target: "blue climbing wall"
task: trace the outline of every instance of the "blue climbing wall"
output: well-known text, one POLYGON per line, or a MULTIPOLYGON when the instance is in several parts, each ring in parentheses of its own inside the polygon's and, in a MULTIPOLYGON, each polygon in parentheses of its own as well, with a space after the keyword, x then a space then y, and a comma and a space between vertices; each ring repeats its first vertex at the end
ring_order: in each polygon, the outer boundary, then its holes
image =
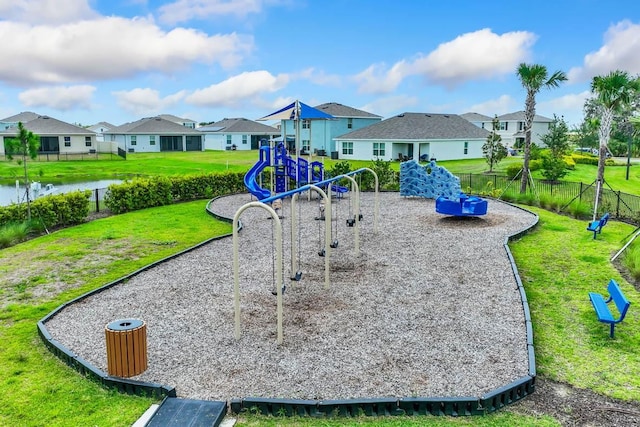
POLYGON ((442 196, 449 200, 456 201, 460 199, 461 189, 459 178, 450 173, 446 168, 437 165, 435 161, 432 161, 423 167, 415 160, 402 162, 400 166, 400 196, 421 197, 435 199, 442 196))

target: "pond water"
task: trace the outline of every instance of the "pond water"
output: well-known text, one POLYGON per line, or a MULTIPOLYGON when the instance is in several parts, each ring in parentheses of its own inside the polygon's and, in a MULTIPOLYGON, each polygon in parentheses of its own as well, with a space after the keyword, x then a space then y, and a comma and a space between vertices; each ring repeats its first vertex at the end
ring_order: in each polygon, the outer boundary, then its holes
MULTIPOLYGON (((109 185, 114 184, 122 183, 122 180, 98 180, 96 181, 79 182, 67 184, 56 184, 54 194, 60 194, 80 190, 85 190, 106 189, 109 185)), ((25 190, 23 185, 18 191, 15 185, 0 185, 0 206, 4 206, 21 201, 25 201, 25 190)), ((43 190, 47 183, 46 181, 41 181, 43 190)))

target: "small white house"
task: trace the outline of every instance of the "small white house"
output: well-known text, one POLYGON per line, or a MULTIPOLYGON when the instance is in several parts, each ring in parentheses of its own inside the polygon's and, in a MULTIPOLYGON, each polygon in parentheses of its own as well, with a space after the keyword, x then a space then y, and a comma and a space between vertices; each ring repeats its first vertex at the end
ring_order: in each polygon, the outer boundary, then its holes
POLYGON ((17 115, 0 120, 0 136, 4 140, 0 147, 0 155, 5 153, 4 143, 7 138, 13 138, 17 135, 18 129, 18 123, 22 123, 25 128, 40 137, 40 143, 39 152, 42 154, 74 154, 95 153, 97 148, 96 134, 88 129, 61 121, 52 117, 39 115, 31 112, 24 112, 17 115))
POLYGON ((258 149, 260 145, 260 140, 264 139, 268 141, 274 137, 280 135, 280 131, 273 127, 244 118, 226 118, 222 120, 196 129, 203 134, 204 146, 204 150, 245 150, 258 149))
POLYGON ((355 131, 334 138, 340 159, 353 160, 402 160, 415 158, 422 160, 436 159, 441 160, 450 160, 482 158, 482 147, 490 133, 472 124, 458 115, 450 114, 403 113, 355 131))
POLYGON ((116 143, 119 148, 128 152, 156 152, 179 151, 203 151, 202 137, 202 133, 196 130, 156 116, 156 117, 143 118, 135 122, 127 123, 109 130, 104 133, 106 140, 116 143))
MULTIPOLYGON (((497 133, 501 136, 503 145, 507 147, 519 147, 523 146, 525 137, 525 114, 523 110, 517 112, 505 114, 498 116, 499 126, 497 133)), ((531 142, 540 147, 545 146, 541 138, 548 132, 553 119, 538 115, 535 115, 532 125, 531 142)), ((471 112, 460 115, 467 120, 480 128, 492 131, 493 127, 493 117, 471 112)))

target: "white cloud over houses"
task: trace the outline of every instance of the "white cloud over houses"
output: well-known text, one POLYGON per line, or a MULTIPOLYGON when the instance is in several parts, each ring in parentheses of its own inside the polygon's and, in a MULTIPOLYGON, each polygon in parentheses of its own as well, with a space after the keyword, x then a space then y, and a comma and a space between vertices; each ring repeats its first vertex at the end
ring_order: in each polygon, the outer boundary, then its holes
POLYGON ((536 35, 530 32, 522 31, 509 32, 499 35, 487 28, 478 31, 463 34, 452 40, 441 44, 433 51, 427 55, 420 55, 412 59, 402 59, 389 68, 383 63, 372 65, 353 78, 359 85, 359 92, 379 94, 393 92, 408 76, 421 75, 429 82, 449 88, 456 87, 468 81, 488 79, 515 72, 518 63, 527 61, 531 55, 530 49, 537 39, 536 35))
POLYGON ((73 22, 85 19, 93 19, 98 15, 90 6, 86 0, 0 0, 0 15, 5 20, 24 22, 33 24, 46 23, 50 25, 73 22))
POLYGON ((92 103, 92 97, 97 87, 89 85, 76 85, 74 86, 64 86, 44 87, 31 89, 21 92, 18 97, 21 103, 28 107, 47 107, 62 111, 66 111, 80 109, 91 109, 92 103))
POLYGON ((4 21, 0 21, 0 39, 12 41, 3 45, 3 56, 11 61, 0 61, 0 80, 14 85, 53 84, 131 77, 143 72, 157 72, 167 74, 190 67, 193 63, 216 64, 226 67, 236 66, 253 49, 253 41, 251 37, 234 34, 210 35, 189 28, 177 28, 167 31, 160 29, 153 21, 143 18, 129 19, 117 17, 105 17, 92 20, 84 20, 56 26, 48 25, 34 25, 4 21))
POLYGON ((260 13, 267 2, 263 0, 177 0, 164 5, 159 8, 159 18, 160 22, 170 25, 189 21, 193 19, 204 19, 216 16, 234 16, 242 19, 250 14, 256 14, 260 13))
POLYGON ((628 20, 624 20, 609 27, 604 36, 604 43, 599 49, 586 55, 582 66, 573 68, 568 73, 569 80, 573 82, 582 82, 591 80, 595 76, 609 74, 610 71, 619 70, 626 71, 633 75, 640 74, 640 24, 633 23, 628 20))
POLYGON ((584 120, 584 112, 583 110, 585 101, 592 96, 592 93, 588 90, 578 93, 564 95, 547 101, 538 102, 537 111, 542 112, 550 117, 554 114, 559 117, 563 117, 569 126, 579 125, 584 120))
POLYGON ((129 91, 115 91, 111 94, 116 98, 118 106, 127 112, 140 116, 150 116, 158 114, 173 107, 182 102, 187 94, 185 90, 161 98, 159 91, 151 88, 137 88, 129 91))
POLYGON ((267 71, 262 70, 258 71, 246 72, 233 76, 226 80, 203 89, 197 90, 185 98, 185 102, 194 105, 205 107, 220 107, 224 106, 231 107, 239 105, 245 101, 265 93, 273 93, 285 87, 290 80, 289 75, 283 74, 275 76, 267 71))
POLYGON ((492 117, 525 109, 523 101, 517 101, 508 95, 502 95, 495 99, 491 99, 481 103, 475 104, 469 107, 468 111, 464 111, 463 113, 470 112, 474 112, 492 117))
POLYGON ((405 95, 397 95, 378 98, 358 108, 365 111, 385 117, 403 112, 409 111, 413 107, 419 104, 419 100, 418 97, 405 95))

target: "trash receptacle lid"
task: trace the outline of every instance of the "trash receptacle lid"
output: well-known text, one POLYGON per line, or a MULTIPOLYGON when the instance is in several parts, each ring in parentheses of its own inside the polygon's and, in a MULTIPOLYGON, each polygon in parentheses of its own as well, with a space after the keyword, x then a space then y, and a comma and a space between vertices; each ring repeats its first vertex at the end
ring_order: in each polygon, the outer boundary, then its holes
POLYGON ((121 319, 112 322, 107 325, 107 329, 115 331, 125 331, 135 329, 143 326, 144 322, 138 319, 121 319))

